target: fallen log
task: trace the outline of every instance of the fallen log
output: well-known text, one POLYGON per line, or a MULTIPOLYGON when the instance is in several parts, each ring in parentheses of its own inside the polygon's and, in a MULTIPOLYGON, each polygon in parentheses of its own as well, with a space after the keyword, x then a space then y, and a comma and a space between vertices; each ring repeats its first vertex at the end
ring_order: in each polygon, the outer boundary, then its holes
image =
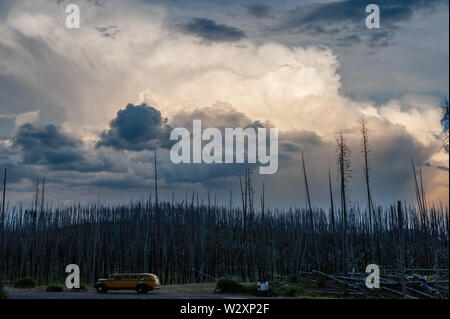
POLYGON ((405 288, 410 291, 420 295, 427 298, 433 298, 433 296, 429 294, 423 292, 419 290, 414 289, 410 287, 405 288))
POLYGON ((419 298, 409 295, 403 295, 403 293, 399 291, 389 288, 385 287, 379 287, 382 289, 395 294, 403 297, 407 297, 413 299, 417 299, 419 298))
POLYGON ((366 294, 365 292, 358 289, 359 284, 351 284, 344 281, 340 279, 333 275, 326 274, 322 272, 315 270, 311 271, 316 274, 318 274, 326 278, 337 282, 348 287, 349 288, 354 289, 364 294, 366 294))
POLYGON ((412 278, 413 277, 416 278, 420 281, 421 281, 420 287, 424 288, 429 292, 435 296, 439 298, 442 298, 442 296, 440 292, 436 289, 427 284, 429 283, 428 282, 426 278, 417 274, 413 274, 412 278))

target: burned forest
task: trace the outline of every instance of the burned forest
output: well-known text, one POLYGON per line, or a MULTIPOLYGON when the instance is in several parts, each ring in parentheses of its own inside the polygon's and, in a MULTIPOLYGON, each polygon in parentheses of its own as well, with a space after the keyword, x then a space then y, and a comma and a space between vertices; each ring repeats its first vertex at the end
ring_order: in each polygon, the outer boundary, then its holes
POLYGON ((6 206, 7 180, 6 169, 3 176, 0 239, 0 276, 13 282, 21 278, 31 277, 41 284, 63 281, 65 266, 73 263, 80 266, 82 282, 92 283, 112 272, 150 272, 158 274, 163 284, 178 284, 213 281, 226 277, 233 277, 243 281, 274 280, 307 274, 328 274, 345 276, 349 273, 364 273, 367 265, 378 264, 382 272, 395 271, 403 275, 414 270, 436 271, 448 269, 449 233, 449 208, 427 202, 420 168, 411 159, 411 170, 418 203, 411 204, 400 201, 387 206, 376 205, 373 201, 370 185, 370 170, 368 155, 368 130, 363 120, 361 128, 365 179, 367 190, 367 208, 350 202, 346 192, 351 174, 350 152, 343 133, 338 134, 336 148, 337 170, 339 174, 340 194, 333 194, 330 177, 329 181, 330 203, 329 208, 316 208, 311 205, 307 169, 307 156, 301 152, 299 175, 304 184, 307 201, 305 207, 279 210, 266 208, 264 186, 261 194, 255 194, 253 171, 247 168, 239 181, 241 205, 231 203, 219 204, 208 192, 206 201, 200 200, 201 193, 192 192, 182 201, 159 201, 158 196, 156 157, 155 150, 155 188, 148 198, 121 205, 48 205, 45 201, 45 180, 37 181, 32 207, 27 209, 6 206))

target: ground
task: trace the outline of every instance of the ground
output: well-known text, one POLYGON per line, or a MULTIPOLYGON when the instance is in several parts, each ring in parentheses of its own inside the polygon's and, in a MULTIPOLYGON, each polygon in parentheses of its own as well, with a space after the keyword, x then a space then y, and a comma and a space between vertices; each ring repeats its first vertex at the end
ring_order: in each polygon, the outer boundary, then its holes
POLYGON ((99 294, 93 289, 89 289, 88 291, 76 292, 69 291, 59 292, 46 292, 44 287, 29 289, 24 289, 6 288, 8 293, 9 299, 227 299, 232 298, 253 299, 258 297, 252 296, 221 294, 215 293, 215 283, 203 283, 199 284, 173 285, 165 286, 161 289, 150 292, 147 294, 138 294, 134 291, 111 291, 105 294, 99 294))

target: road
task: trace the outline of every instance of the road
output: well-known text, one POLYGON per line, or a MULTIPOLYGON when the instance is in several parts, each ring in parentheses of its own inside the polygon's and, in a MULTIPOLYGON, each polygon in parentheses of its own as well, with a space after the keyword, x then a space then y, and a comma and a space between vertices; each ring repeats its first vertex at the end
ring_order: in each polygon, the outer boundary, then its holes
POLYGON ((47 292, 44 290, 33 290, 7 289, 9 299, 90 299, 255 299, 259 297, 251 296, 244 296, 226 295, 210 293, 201 294, 172 291, 174 289, 163 289, 143 294, 138 294, 133 291, 112 291, 105 294, 99 294, 94 290, 92 289, 88 291, 80 292, 72 292, 68 291, 60 292, 47 292))

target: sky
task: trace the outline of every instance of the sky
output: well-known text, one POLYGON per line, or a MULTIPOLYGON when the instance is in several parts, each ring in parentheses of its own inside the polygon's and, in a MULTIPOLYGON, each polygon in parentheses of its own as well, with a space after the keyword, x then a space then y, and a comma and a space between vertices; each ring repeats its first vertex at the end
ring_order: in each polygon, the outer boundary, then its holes
POLYGON ((351 179, 348 186, 351 203, 364 206, 366 202, 361 148, 360 121, 363 116, 369 129, 370 171, 374 202, 386 206, 400 200, 415 203, 411 159, 421 167, 428 198, 436 204, 448 204, 449 158, 443 149, 440 105, 442 98, 449 95, 449 1, 421 0, 266 1, 88 0, 70 1, 58 0, 0 0, 0 168, 8 168, 7 196, 11 205, 32 203, 36 179, 46 177, 46 199, 51 203, 94 202, 116 203, 148 197, 154 186, 154 153, 156 149, 160 198, 182 200, 196 192, 205 201, 208 193, 222 203, 228 203, 231 193, 234 203, 240 202, 239 177, 244 175, 246 164, 173 164, 170 159, 170 131, 178 126, 192 130, 192 120, 202 120, 202 126, 219 128, 254 127, 279 128, 279 169, 275 175, 259 175, 256 169, 253 173, 255 193, 258 199, 264 186, 267 207, 305 206, 305 192, 299 158, 304 152, 312 202, 315 207, 329 207, 328 175, 330 171, 334 197, 340 198, 335 137, 342 131, 351 151, 351 179), (372 2, 380 6, 380 29, 367 29, 365 7, 372 2), (70 2, 80 6, 80 29, 67 29, 65 8, 70 2))

